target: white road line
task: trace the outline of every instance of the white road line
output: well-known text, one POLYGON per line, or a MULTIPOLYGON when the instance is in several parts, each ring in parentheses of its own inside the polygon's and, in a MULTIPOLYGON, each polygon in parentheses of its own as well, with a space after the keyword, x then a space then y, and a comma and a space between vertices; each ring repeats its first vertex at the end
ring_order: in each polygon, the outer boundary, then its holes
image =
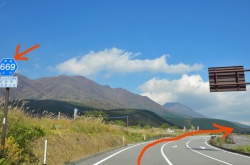
POLYGON ((103 162, 112 157, 126 150, 134 147, 139 145, 152 142, 153 141, 148 141, 150 142, 145 142, 135 145, 132 146, 119 151, 109 156, 94 164, 92 165, 98 165, 103 162))
POLYGON ((205 147, 200 146, 201 149, 205 149, 205 147))
POLYGON ((195 140, 193 139, 189 141, 186 143, 186 146, 191 150, 206 157, 210 158, 217 161, 230 165, 233 165, 229 163, 223 161, 209 156, 201 153, 192 149, 188 146, 188 143, 193 140, 195 140))
POLYGON ((166 156, 163 151, 164 146, 169 143, 173 142, 172 140, 171 142, 165 143, 161 148, 161 153, 162 155, 169 165, 173 165, 166 156))
POLYGON ((248 156, 243 155, 231 152, 220 149, 212 146, 207 143, 208 140, 205 141, 206 145, 207 145, 212 148, 225 152, 236 155, 248 158, 250 159, 250 157, 248 156))

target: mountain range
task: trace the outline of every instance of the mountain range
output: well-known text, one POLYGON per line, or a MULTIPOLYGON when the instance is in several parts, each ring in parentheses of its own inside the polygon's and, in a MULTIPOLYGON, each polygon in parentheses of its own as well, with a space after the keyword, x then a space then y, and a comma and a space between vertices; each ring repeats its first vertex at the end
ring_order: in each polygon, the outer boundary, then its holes
POLYGON ((184 105, 180 103, 176 102, 169 102, 168 104, 168 102, 163 105, 163 106, 168 109, 174 112, 176 112, 183 115, 184 116, 188 118, 207 118, 207 117, 199 113, 184 105))
MULTIPOLYGON (((163 116, 182 118, 183 116, 177 112, 171 111, 157 103, 153 101, 147 97, 132 93, 125 89, 119 88, 112 88, 107 85, 100 85, 91 80, 90 80, 83 76, 69 76, 63 75, 55 77, 44 77, 32 80, 23 75, 19 74, 15 74, 15 76, 18 76, 18 88, 10 88, 10 97, 14 99, 23 99, 46 100, 52 99, 54 100, 69 101, 78 102, 87 107, 110 110, 111 109, 136 109, 149 110, 163 116)), ((4 97, 5 93, 4 89, 0 89, 0 96, 4 97)))
MULTIPOLYGON (((13 106, 22 107, 26 110, 34 110, 42 112, 48 110, 56 114, 63 109, 65 113, 70 114, 73 112, 73 107, 76 107, 80 110, 86 111, 93 110, 104 110, 107 114, 112 116, 121 115, 129 115, 133 125, 141 124, 145 125, 149 123, 153 126, 159 126, 164 123, 169 123, 169 125, 176 125, 180 127, 194 125, 207 126, 203 128, 210 128, 212 126, 211 122, 222 122, 221 124, 229 125, 232 123, 232 125, 237 131, 244 132, 244 130, 250 131, 248 127, 243 129, 243 125, 236 124, 228 121, 221 121, 214 119, 209 119, 205 116, 180 103, 165 103, 163 106, 153 101, 147 97, 132 93, 125 89, 119 88, 112 88, 107 85, 100 85, 91 80, 90 80, 83 76, 69 76, 63 75, 55 77, 44 77, 32 80, 21 74, 15 74, 18 78, 18 88, 10 88, 10 94, 11 100, 17 99, 22 101, 16 101, 10 102, 13 106)), ((0 88, 0 97, 5 97, 5 88, 0 88)))

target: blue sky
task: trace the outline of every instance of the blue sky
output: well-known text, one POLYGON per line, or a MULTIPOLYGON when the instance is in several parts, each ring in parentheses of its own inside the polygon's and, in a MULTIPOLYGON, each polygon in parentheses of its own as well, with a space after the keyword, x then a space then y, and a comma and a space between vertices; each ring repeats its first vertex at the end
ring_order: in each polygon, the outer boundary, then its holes
MULTIPOLYGON (((212 0, 208 1, 194 0, 187 1, 183 0, 160 0, 156 1, 144 0, 88 0, 77 0, 71 1, 67 0, 39 0, 35 1, 21 0, 0 0, 0 59, 14 57, 17 44, 21 44, 21 52, 36 44, 41 46, 25 56, 30 59, 26 61, 18 61, 18 72, 32 79, 51 76, 58 76, 62 74, 71 75, 82 75, 102 85, 109 85, 113 88, 119 87, 124 88, 134 93, 144 95, 161 104, 168 102, 180 102, 209 117, 238 121, 246 124, 250 124, 249 102, 250 98, 249 92, 209 93, 207 67, 242 65, 246 68, 250 68, 250 18, 250 0, 212 0)), ((245 77, 249 82, 248 73, 245 77)))

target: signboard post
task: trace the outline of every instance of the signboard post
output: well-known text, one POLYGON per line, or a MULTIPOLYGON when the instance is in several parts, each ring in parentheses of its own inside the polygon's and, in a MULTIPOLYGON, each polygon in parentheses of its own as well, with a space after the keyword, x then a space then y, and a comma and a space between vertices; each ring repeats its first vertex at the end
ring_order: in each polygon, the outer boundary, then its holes
POLYGON ((9 97, 9 93, 10 87, 17 87, 18 77, 13 75, 17 69, 18 67, 17 63, 16 62, 13 58, 3 58, 0 63, 0 76, 1 74, 0 81, 0 88, 6 88, 5 102, 4 109, 3 125, 2 129, 2 133, 1 150, 1 157, 5 157, 4 156, 5 140, 6 134, 7 116, 8 110, 9 97))

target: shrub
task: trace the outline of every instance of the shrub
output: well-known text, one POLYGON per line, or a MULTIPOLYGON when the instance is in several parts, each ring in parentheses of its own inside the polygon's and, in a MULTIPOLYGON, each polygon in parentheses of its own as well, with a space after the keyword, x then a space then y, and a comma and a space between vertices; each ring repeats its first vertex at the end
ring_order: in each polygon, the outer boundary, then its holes
POLYGON ((101 111, 95 110, 93 111, 85 111, 84 114, 85 117, 96 117, 96 118, 100 117, 107 118, 108 116, 106 113, 100 110, 101 111))
POLYGON ((227 143, 224 141, 226 140, 220 137, 216 137, 212 136, 210 140, 211 143, 218 146, 222 146, 222 144, 227 143))
POLYGON ((161 127, 162 129, 166 129, 170 126, 166 123, 162 125, 161 127))
POLYGON ((117 125, 126 126, 126 123, 124 121, 120 120, 115 120, 113 123, 117 125))
POLYGON ((144 128, 145 129, 149 129, 152 128, 148 125, 145 125, 144 128))
POLYGON ((12 164, 15 163, 13 164, 18 164, 19 160, 20 160, 21 154, 23 150, 24 149, 20 149, 20 147, 18 143, 17 144, 16 140, 11 136, 7 138, 5 148, 5 155, 6 159, 2 161, 12 162, 12 164))
POLYGON ((0 164, 3 165, 10 165, 12 163, 4 158, 1 158, 0 160, 0 164))
POLYGON ((141 124, 139 122, 139 124, 135 126, 131 126, 131 128, 137 129, 141 129, 141 124))
POLYGON ((23 112, 19 110, 10 110, 9 116, 8 117, 6 135, 7 140, 6 141, 6 151, 5 156, 6 160, 11 160, 11 163, 14 164, 28 163, 32 163, 36 162, 37 159, 33 153, 33 150, 31 146, 31 142, 45 135, 45 131, 40 125, 34 124, 29 116, 23 112))

